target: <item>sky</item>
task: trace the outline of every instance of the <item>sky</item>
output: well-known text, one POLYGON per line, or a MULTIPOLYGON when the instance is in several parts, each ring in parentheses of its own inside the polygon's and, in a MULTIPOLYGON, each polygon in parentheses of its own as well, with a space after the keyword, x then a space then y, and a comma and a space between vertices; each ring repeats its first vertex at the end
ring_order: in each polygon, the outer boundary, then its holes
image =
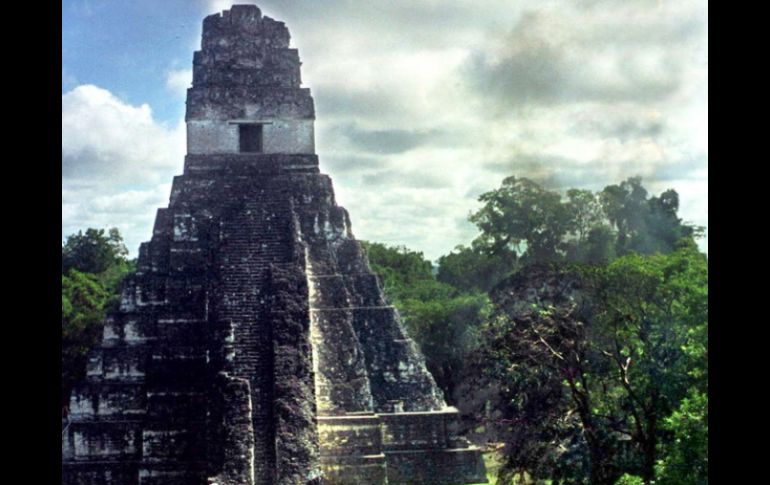
MULTIPOLYGON (((182 172, 185 149, 185 93, 190 84, 193 51, 199 49, 202 18, 237 3, 256 3, 265 15, 286 23, 301 57, 303 86, 310 88, 316 104, 316 147, 322 171, 332 177, 338 203, 349 211, 356 238, 406 246, 434 260, 461 244, 469 244, 479 231, 466 218, 479 207, 478 196, 497 187, 509 175, 529 178, 560 192, 572 187, 596 190, 638 174, 652 195, 673 187, 680 195, 680 216, 689 223, 708 227, 708 13, 706 0, 266 0, 262 1, 196 0, 62 0, 62 237, 90 227, 118 227, 133 258, 140 243, 150 239, 156 208, 167 206, 172 178, 182 172)), ((708 252, 708 237, 698 243, 708 252)))

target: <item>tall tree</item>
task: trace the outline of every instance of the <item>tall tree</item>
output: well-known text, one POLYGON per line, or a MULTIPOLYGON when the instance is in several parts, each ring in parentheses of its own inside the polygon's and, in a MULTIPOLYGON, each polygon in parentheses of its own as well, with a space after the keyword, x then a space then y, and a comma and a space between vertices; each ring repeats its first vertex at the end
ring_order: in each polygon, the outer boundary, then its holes
POLYGON ((590 299, 586 277, 578 271, 542 265, 530 265, 496 287, 492 294, 496 312, 485 328, 481 355, 482 363, 488 365, 487 374, 499 382, 500 395, 494 405, 502 415, 498 422, 507 424, 502 434, 507 460, 502 478, 525 471, 540 479, 552 479, 556 483, 611 485, 619 476, 619 469, 615 461, 618 449, 609 420, 599 417, 595 412, 599 404, 595 389, 602 377, 600 359, 592 345, 590 318, 590 299))
POLYGON ((477 292, 487 292, 500 281, 514 271, 516 267, 508 258, 498 255, 489 253, 475 245, 471 247, 458 246, 449 254, 442 256, 438 259, 438 270, 436 276, 438 281, 448 284, 461 291, 470 293, 477 292))
POLYGON ((110 296, 109 292, 103 286, 94 276, 72 269, 66 275, 62 275, 62 313, 61 322, 62 370, 61 383, 62 405, 66 407, 72 386, 85 376, 86 362, 88 351, 99 342, 102 331, 102 325, 105 315, 104 310, 110 296))
POLYGON ((663 420, 676 410, 694 385, 707 385, 707 353, 687 352, 688 348, 707 349, 708 303, 708 270, 706 256, 699 252, 690 239, 684 239, 678 245, 677 250, 668 255, 656 254, 651 256, 631 255, 619 259, 609 266, 596 293, 596 322, 600 331, 596 342, 613 366, 622 392, 611 404, 626 410, 629 433, 641 457, 640 473, 646 484, 655 480, 655 467, 662 446, 666 446, 663 420))
POLYGON ((106 234, 104 229, 88 228, 84 234, 81 230, 76 234, 68 236, 62 247, 62 274, 73 268, 81 272, 94 274, 103 273, 111 267, 126 261, 127 251, 122 238, 117 228, 111 228, 106 234))
POLYGON ((73 385, 85 376, 87 354, 100 340, 106 313, 118 304, 120 285, 125 276, 134 271, 135 262, 126 259, 127 252, 119 231, 115 228, 108 230, 90 228, 67 237, 62 246, 62 378, 61 386, 62 405, 66 407, 73 385))
POLYGON ((552 478, 557 483, 613 484, 624 471, 641 477, 645 484, 653 483, 662 456, 671 463, 691 459, 673 450, 672 431, 674 413, 683 413, 685 399, 707 389, 708 274, 706 256, 698 252, 691 240, 684 239, 673 253, 647 256, 632 254, 618 259, 606 267, 556 267, 530 266, 496 287, 492 295, 496 312, 483 332, 482 360, 491 366, 487 374, 499 383, 500 395, 496 404, 506 422, 524 425, 510 427, 507 437, 507 471, 525 469, 542 478, 552 478))
POLYGON ((469 217, 470 221, 476 224, 481 232, 475 243, 489 253, 514 261, 521 258, 531 262, 538 261, 552 261, 561 259, 563 251, 563 241, 570 228, 570 213, 562 201, 559 193, 545 189, 529 179, 512 176, 503 180, 501 188, 480 195, 479 200, 484 203, 483 207, 469 217))
POLYGON ((655 197, 648 198, 648 191, 642 186, 641 177, 632 177, 618 184, 605 187, 600 194, 601 203, 605 213, 617 233, 616 252, 621 255, 626 254, 632 251, 644 254, 673 251, 676 244, 681 238, 691 238, 697 235, 700 228, 684 224, 677 214, 679 207, 679 198, 677 192, 670 189, 655 197))
MULTIPOLYGON (((526 178, 509 177, 504 179, 500 188, 481 195, 482 208, 468 218, 479 227, 480 233, 472 245, 473 250, 493 258, 509 271, 526 264, 560 261, 606 263, 618 256, 634 252, 645 254, 673 252, 676 242, 683 238, 695 238, 701 229, 682 222, 677 213, 679 207, 678 194, 673 190, 667 190, 659 196, 650 198, 639 177, 632 177, 616 185, 609 185, 599 193, 577 189, 569 189, 564 198, 560 193, 546 189, 526 178)), ((473 252, 460 254, 467 258, 473 252)))
POLYGON ((597 263, 607 262, 615 257, 614 244, 615 236, 608 223, 598 195, 588 190, 568 189, 566 207, 569 214, 569 234, 564 244, 566 248, 566 259, 570 261, 597 263))

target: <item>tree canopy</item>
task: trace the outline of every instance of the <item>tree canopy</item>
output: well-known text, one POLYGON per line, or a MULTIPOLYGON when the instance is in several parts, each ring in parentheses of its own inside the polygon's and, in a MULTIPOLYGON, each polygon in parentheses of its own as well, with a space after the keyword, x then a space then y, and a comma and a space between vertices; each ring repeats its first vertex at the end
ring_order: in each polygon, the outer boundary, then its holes
POLYGON ((476 239, 439 258, 436 269, 418 251, 367 243, 372 268, 382 277, 387 295, 400 310, 409 331, 425 353, 429 369, 453 402, 479 425, 475 436, 505 443, 501 480, 520 474, 557 484, 707 484, 708 466, 708 269, 706 256, 698 251, 695 242, 703 229, 684 223, 678 215, 679 197, 673 189, 651 196, 636 176, 597 192, 572 188, 563 193, 547 189, 526 178, 507 177, 499 188, 481 195, 482 207, 468 218, 480 229, 476 239))
POLYGON ((111 267, 125 262, 128 252, 117 228, 112 228, 105 234, 105 229, 98 229, 88 228, 84 234, 81 230, 76 234, 68 236, 62 246, 62 274, 66 273, 73 268, 85 273, 98 274, 106 271, 111 267))
POLYGON ((71 269, 66 275, 62 275, 62 318, 61 322, 62 332, 62 401, 66 404, 70 390, 77 381, 83 378, 85 371, 87 352, 99 342, 101 335, 102 322, 105 316, 105 307, 110 296, 108 291, 98 281, 94 275, 71 269))
MULTIPOLYGON (((483 437, 503 444, 502 481, 522 474, 557 485, 700 485, 708 482, 708 258, 694 244, 703 229, 684 223, 678 215, 680 197, 673 189, 651 196, 636 176, 597 192, 574 188, 561 193, 525 178, 510 176, 496 189, 481 195, 482 207, 468 217, 480 229, 477 238, 430 263, 423 254, 405 247, 362 241, 372 269, 379 277, 388 299, 398 308, 408 332, 424 352, 427 367, 451 404, 456 404, 483 437)), ((87 352, 100 341, 105 314, 118 302, 120 283, 134 269, 118 230, 88 229, 68 237, 62 246, 62 399, 65 403, 72 387, 85 374, 87 352)))
POLYGON ((643 254, 651 254, 655 252, 671 252, 681 238, 692 238, 703 229, 684 224, 677 214, 679 207, 679 197, 676 191, 670 189, 663 192, 660 196, 648 198, 648 192, 642 185, 641 177, 632 177, 619 184, 607 186, 599 195, 604 213, 617 235, 616 246, 617 253, 622 255, 633 251, 643 254))
POLYGON ((480 254, 495 258, 511 272, 524 264, 565 261, 595 263, 604 263, 631 252, 646 254, 672 251, 679 239, 695 237, 702 229, 683 223, 678 216, 679 201, 677 192, 669 189, 658 196, 649 197, 639 177, 633 177, 616 185, 609 185, 597 194, 587 190, 569 189, 564 196, 556 191, 546 189, 530 179, 512 176, 503 180, 501 187, 481 195, 478 200, 484 205, 468 218, 479 227, 480 233, 471 246, 480 254))
MULTIPOLYGON (((689 425, 703 422, 707 406, 707 376, 708 274, 706 257, 690 242, 684 239, 671 254, 627 255, 606 266, 531 266, 499 285, 492 294, 496 312, 483 329, 482 359, 491 379, 501 383, 497 406, 506 422, 517 423, 506 432, 508 473, 523 471, 559 483, 614 484, 624 471, 639 476, 646 485, 663 476, 663 469, 681 475, 686 467, 692 476, 702 476, 708 462, 691 459, 674 435, 686 433, 688 427, 674 416, 689 416, 689 425)), ((704 435, 690 432, 696 450, 705 450, 704 435)))
POLYGON ((120 284, 124 277, 134 271, 134 262, 127 259, 127 252, 119 232, 115 227, 109 230, 88 228, 86 231, 68 236, 62 246, 62 372, 61 391, 62 405, 66 406, 73 386, 85 376, 87 353, 101 341, 103 323, 107 312, 118 304, 120 284))

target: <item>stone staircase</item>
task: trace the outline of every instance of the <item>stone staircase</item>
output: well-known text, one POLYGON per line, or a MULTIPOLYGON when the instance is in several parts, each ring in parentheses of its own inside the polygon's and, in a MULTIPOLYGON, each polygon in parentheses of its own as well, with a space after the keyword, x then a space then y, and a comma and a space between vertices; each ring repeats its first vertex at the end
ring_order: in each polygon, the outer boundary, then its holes
POLYGON ((275 454, 273 420, 272 414, 274 377, 273 364, 272 330, 264 321, 266 295, 264 289, 268 270, 271 264, 285 262, 289 259, 291 245, 289 229, 290 214, 286 200, 281 200, 272 190, 266 188, 258 191, 253 198, 222 219, 219 249, 219 271, 221 275, 221 310, 219 318, 232 328, 233 349, 232 360, 226 367, 230 375, 248 380, 250 385, 254 436, 255 485, 271 485, 274 472, 275 454))

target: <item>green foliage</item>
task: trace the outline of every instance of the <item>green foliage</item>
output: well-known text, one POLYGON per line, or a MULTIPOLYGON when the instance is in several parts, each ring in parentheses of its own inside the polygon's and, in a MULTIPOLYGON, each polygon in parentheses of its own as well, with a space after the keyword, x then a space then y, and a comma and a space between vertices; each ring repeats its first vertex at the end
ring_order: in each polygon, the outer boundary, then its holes
POLYGON ((608 225, 598 196, 587 190, 569 189, 567 193, 567 199, 565 203, 570 216, 570 236, 563 244, 566 259, 570 261, 594 263, 606 263, 615 257, 614 245, 615 235, 608 225))
POLYGON ((411 299, 403 300, 400 307, 403 311, 410 334, 419 344, 427 360, 427 364, 438 385, 443 389, 449 401, 455 402, 454 395, 468 355, 476 349, 478 341, 478 329, 488 312, 489 306, 488 298, 483 294, 478 293, 431 299, 411 299))
POLYGON ((113 266, 125 261, 128 252, 117 228, 111 228, 105 236, 105 229, 96 229, 90 228, 84 233, 80 231, 75 235, 68 236, 62 247, 62 274, 66 274, 71 268, 86 273, 99 274, 109 270, 113 266))
POLYGON ((647 198, 647 190, 642 186, 640 177, 632 177, 617 185, 607 186, 599 195, 604 212, 617 234, 616 250, 618 254, 627 254, 632 251, 647 254, 658 252, 671 252, 679 240, 695 236, 699 228, 686 225, 678 218, 679 198, 675 190, 667 190, 658 197, 647 198))
POLYGON ((408 290, 415 288, 424 293, 441 292, 441 288, 435 288, 433 284, 434 280, 431 263, 423 258, 423 253, 410 250, 404 246, 392 247, 380 243, 363 241, 361 242, 367 253, 371 267, 381 279, 385 290, 389 297, 394 300, 410 297, 408 290))
MULTIPOLYGON (((599 193, 576 189, 567 190, 566 197, 555 191, 547 190, 531 180, 512 176, 504 179, 501 188, 480 195, 479 200, 485 205, 468 219, 479 227, 480 233, 471 246, 481 254, 492 255, 499 259, 495 262, 510 271, 515 269, 516 261, 526 264, 562 261, 593 263, 607 263, 616 257, 635 252, 647 254, 672 252, 678 240, 699 236, 701 229, 684 224, 677 215, 679 204, 678 194, 673 190, 667 190, 657 197, 649 197, 639 177, 633 177, 619 184, 607 186, 599 193)), ((484 288, 474 280, 475 287, 484 288)))
POLYGON ((457 246, 450 254, 442 256, 438 259, 438 271, 436 276, 438 281, 448 284, 463 292, 487 292, 499 282, 511 273, 515 267, 507 258, 486 252, 477 247, 471 247, 457 246))
POLYGON ((603 264, 615 259, 616 255, 616 247, 615 249, 616 236, 609 227, 601 225, 590 229, 586 238, 584 246, 575 246, 573 252, 568 254, 568 259, 575 261, 597 264, 603 264))
POLYGON ((608 404, 629 410, 628 419, 632 436, 643 458, 641 474, 646 480, 654 478, 654 468, 660 452, 671 445, 670 438, 662 421, 683 405, 683 401, 693 388, 706 393, 708 384, 707 336, 708 332, 708 270, 706 257, 697 251, 691 241, 686 241, 675 251, 668 255, 657 254, 652 256, 629 255, 614 262, 607 270, 603 289, 599 292, 597 318, 601 326, 599 339, 610 352, 625 392, 608 404))
POLYGON ((708 483, 708 395, 692 389, 691 394, 683 400, 680 406, 664 421, 663 429, 671 433, 670 443, 662 447, 662 458, 657 462, 656 471, 658 478, 657 483, 663 485, 704 485, 708 483))
POLYGON ((505 460, 498 478, 509 481, 518 476, 569 484, 696 483, 707 474, 708 310, 708 271, 706 257, 698 252, 694 240, 703 229, 684 224, 678 216, 679 198, 673 189, 651 197, 637 176, 595 192, 570 188, 564 195, 524 178, 507 177, 499 188, 481 195, 482 208, 470 216, 481 232, 470 246, 460 246, 438 260, 437 274, 419 252, 373 244, 368 246, 373 269, 382 277, 386 293, 403 314, 407 327, 425 352, 430 370, 449 396, 471 401, 481 434, 505 443, 505 460), (495 312, 490 315, 487 293, 495 295, 495 312), (682 482, 685 473, 694 479, 682 482))
POLYGON ((485 205, 468 219, 479 227, 481 234, 477 240, 477 245, 492 254, 514 261, 521 257, 534 261, 552 261, 560 259, 562 241, 570 229, 570 212, 562 201, 559 193, 545 189, 529 179, 511 176, 503 180, 502 186, 498 189, 483 194, 478 198, 485 205))
POLYGON ((126 276, 135 270, 135 262, 126 259, 127 250, 117 229, 113 228, 105 235, 105 231, 88 228, 85 233, 81 231, 68 237, 62 247, 62 373, 61 389, 62 404, 66 406, 73 385, 84 377, 88 353, 101 339, 103 324, 107 312, 116 308, 119 301, 120 284, 126 276))
POLYGON ((104 309, 110 295, 94 275, 87 274, 71 269, 67 275, 62 275, 62 386, 62 398, 65 402, 73 385, 84 376, 85 371, 87 352, 99 341, 104 317, 104 309))
POLYGON ((537 477, 576 483, 612 484, 625 472, 640 476, 648 484, 656 479, 656 470, 684 470, 698 474, 705 468, 707 435, 703 402, 695 398, 707 390, 708 267, 706 257, 697 251, 691 239, 684 239, 673 253, 644 256, 635 253, 619 258, 608 266, 530 267, 496 288, 496 312, 484 328, 482 352, 488 375, 501 388, 497 409, 511 425, 504 439, 508 444, 506 470, 511 473, 525 469, 537 477), (531 288, 538 289, 533 298, 531 288))
POLYGON ((118 260, 104 271, 95 275, 97 279, 109 293, 110 297, 105 307, 106 311, 113 311, 117 310, 120 300, 120 292, 122 283, 128 275, 133 274, 136 270, 136 260, 118 260))
POLYGON ((615 484, 616 485, 644 485, 644 482, 642 478, 638 476, 626 473, 619 478, 615 484))

